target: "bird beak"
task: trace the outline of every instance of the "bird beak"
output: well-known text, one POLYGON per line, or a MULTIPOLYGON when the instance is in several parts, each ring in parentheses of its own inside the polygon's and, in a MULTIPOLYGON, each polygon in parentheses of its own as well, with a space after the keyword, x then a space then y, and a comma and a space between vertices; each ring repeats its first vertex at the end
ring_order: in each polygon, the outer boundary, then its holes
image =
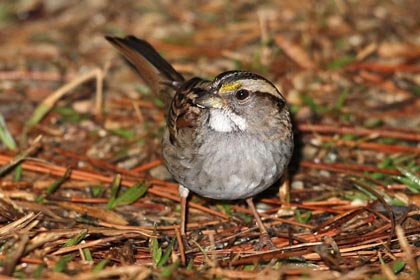
POLYGON ((216 94, 212 93, 207 93, 197 98, 194 103, 199 107, 204 108, 209 108, 220 109, 224 107, 225 106, 225 102, 223 98, 216 94))

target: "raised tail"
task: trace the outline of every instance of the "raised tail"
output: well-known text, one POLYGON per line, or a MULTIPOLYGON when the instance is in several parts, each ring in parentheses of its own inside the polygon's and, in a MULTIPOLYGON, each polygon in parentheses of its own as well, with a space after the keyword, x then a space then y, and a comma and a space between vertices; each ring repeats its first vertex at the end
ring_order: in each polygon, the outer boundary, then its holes
POLYGON ((139 74, 145 81, 154 93, 165 99, 170 99, 165 101, 170 101, 173 97, 175 91, 168 90, 168 86, 177 87, 176 85, 185 81, 184 77, 179 73, 145 40, 139 39, 133 36, 128 36, 124 38, 109 36, 105 36, 106 40, 110 42, 134 67, 139 74))

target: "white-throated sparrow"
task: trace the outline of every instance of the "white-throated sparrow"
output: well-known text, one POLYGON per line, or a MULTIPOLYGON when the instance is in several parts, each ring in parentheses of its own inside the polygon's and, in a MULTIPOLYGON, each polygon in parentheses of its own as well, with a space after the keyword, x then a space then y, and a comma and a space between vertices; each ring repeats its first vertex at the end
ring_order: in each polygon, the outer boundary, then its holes
POLYGON ((155 92, 160 94, 167 104, 167 128, 163 137, 163 154, 165 165, 179 184, 179 191, 181 198, 181 234, 185 234, 186 201, 190 190, 204 197, 222 200, 245 199, 249 205, 266 242, 272 245, 266 230, 253 204, 252 197, 268 188, 282 176, 292 155, 293 145, 293 138, 291 122, 285 99, 272 83, 263 77, 253 73, 242 71, 230 71, 222 73, 211 81, 195 78, 186 81, 167 61, 163 59, 149 43, 133 36, 121 38, 107 36, 106 39, 123 54, 155 92))

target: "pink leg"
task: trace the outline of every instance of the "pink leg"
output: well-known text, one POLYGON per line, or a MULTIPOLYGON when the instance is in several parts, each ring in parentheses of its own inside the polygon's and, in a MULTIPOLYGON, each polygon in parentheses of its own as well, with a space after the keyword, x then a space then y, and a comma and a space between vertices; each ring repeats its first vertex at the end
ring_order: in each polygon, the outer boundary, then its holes
POLYGON ((254 216, 258 227, 259 227, 261 233, 260 240, 260 244, 256 246, 259 250, 260 249, 266 246, 270 248, 271 249, 275 249, 276 247, 273 243, 257 211, 253 202, 252 198, 249 198, 245 200, 248 203, 249 207, 253 213, 254 216))
POLYGON ((184 236, 185 236, 186 232, 186 224, 187 206, 187 199, 189 194, 189 190, 183 186, 181 185, 179 185, 179 193, 181 200, 181 235, 184 236))

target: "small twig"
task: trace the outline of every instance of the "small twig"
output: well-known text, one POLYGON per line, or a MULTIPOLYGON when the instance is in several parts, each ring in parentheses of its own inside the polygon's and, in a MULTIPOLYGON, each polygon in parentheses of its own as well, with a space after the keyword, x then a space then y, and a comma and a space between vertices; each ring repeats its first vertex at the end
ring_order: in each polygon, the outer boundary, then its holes
POLYGON ((325 163, 306 161, 301 161, 298 165, 305 167, 317 169, 327 170, 332 172, 341 173, 349 175, 363 176, 363 172, 378 172, 386 174, 395 175, 399 175, 401 174, 398 170, 386 168, 379 168, 375 166, 362 165, 356 164, 330 163, 325 163))
POLYGON ((62 79, 67 80, 72 78, 68 76, 64 76, 58 73, 41 72, 37 71, 0 71, 0 80, 15 80, 28 79, 39 80, 54 81, 58 81, 62 79))
POLYGON ((368 70, 386 73, 393 73, 398 71, 405 72, 419 73, 420 71, 420 67, 416 65, 402 64, 396 64, 390 65, 377 63, 365 62, 355 62, 351 64, 349 64, 346 68, 346 69, 351 70, 368 70))
POLYGON ((94 70, 96 75, 96 95, 95 110, 95 114, 98 119, 102 119, 103 115, 103 81, 110 67, 111 63, 110 61, 107 61, 104 66, 103 69, 98 68, 94 70))
POLYGON ((179 248, 181 260, 181 263, 184 267, 186 264, 186 258, 185 254, 184 241, 182 236, 181 235, 180 227, 178 226, 174 226, 174 228, 176 235, 177 240, 179 248))
POLYGON ((413 153, 420 154, 420 148, 416 147, 408 146, 396 145, 392 145, 379 143, 367 142, 347 140, 340 139, 336 139, 332 137, 326 136, 318 136, 316 137, 324 142, 333 142, 335 146, 345 146, 355 148, 359 148, 372 150, 379 151, 383 153, 391 154, 398 153, 413 153))
POLYGON ((411 130, 401 131, 390 128, 372 129, 368 129, 360 127, 349 127, 337 126, 318 124, 298 124, 298 129, 302 132, 312 132, 325 133, 344 134, 363 135, 367 135, 373 137, 387 137, 391 138, 408 140, 413 141, 420 141, 420 131, 411 130))
POLYGON ((138 173, 143 172, 161 164, 162 164, 162 160, 158 159, 142 165, 135 167, 129 171, 134 172, 138 173))

